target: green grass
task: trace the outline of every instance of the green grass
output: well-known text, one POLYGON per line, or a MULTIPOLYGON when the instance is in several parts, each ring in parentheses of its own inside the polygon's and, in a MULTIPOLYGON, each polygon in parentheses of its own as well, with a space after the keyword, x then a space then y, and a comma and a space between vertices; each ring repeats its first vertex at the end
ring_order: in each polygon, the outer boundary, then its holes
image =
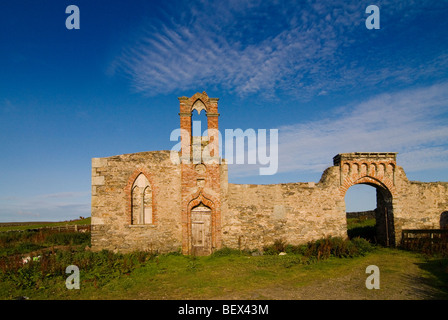
MULTIPOLYGON (((366 256, 351 258, 331 258, 315 263, 307 264, 290 262, 302 258, 297 255, 275 256, 261 256, 235 255, 200 257, 195 258, 178 255, 161 255, 152 257, 128 273, 114 274, 113 270, 109 271, 108 280, 95 283, 92 277, 81 271, 81 290, 66 290, 64 282, 65 276, 51 279, 38 288, 11 289, 11 284, 7 282, 0 283, 0 298, 7 299, 17 296, 27 296, 31 299, 259 299, 272 298, 271 291, 279 287, 283 289, 281 297, 289 298, 296 291, 318 283, 331 282, 351 274, 361 298, 378 298, 377 294, 385 294, 384 299, 392 299, 396 293, 396 288, 402 286, 401 281, 403 273, 410 265, 421 264, 420 271, 422 279, 440 289, 438 298, 447 298, 448 292, 442 290, 445 283, 447 262, 429 261, 418 255, 394 249, 385 249, 381 248, 366 256), (372 264, 380 265, 382 290, 377 292, 366 290, 364 283, 366 276, 364 271, 366 266, 372 264), (393 296, 386 296, 389 290, 393 296)), ((317 298, 326 298, 325 292, 318 292, 317 298)), ((97 270, 104 272, 107 266, 104 267, 97 270)))
POLYGON ((348 218, 347 221, 347 229, 351 229, 369 226, 375 226, 376 222, 377 221, 373 218, 367 218, 361 217, 359 218, 348 218))
MULTIPOLYGON (((26 296, 32 299, 296 299, 302 297, 300 293, 305 292, 307 299, 325 299, 333 296, 338 298, 345 294, 358 299, 397 299, 408 298, 402 292, 407 292, 416 286, 414 278, 435 290, 429 297, 448 298, 448 259, 431 259, 419 254, 400 250, 377 247, 371 250, 344 257, 333 254, 326 256, 321 254, 318 260, 316 248, 340 248, 341 241, 336 239, 324 239, 304 246, 306 254, 290 252, 283 256, 277 254, 253 256, 247 252, 224 248, 207 257, 184 256, 177 253, 155 255, 147 252, 135 252, 127 254, 118 254, 107 251, 93 252, 82 249, 62 250, 25 265, 12 261, 9 266, 5 266, 5 259, 0 265, 0 299, 12 299, 19 296, 26 296), (378 265, 381 271, 381 290, 373 291, 366 289, 364 282, 366 278, 365 267, 371 264, 378 265), (81 290, 68 290, 65 286, 65 268, 72 263, 80 268, 81 290), (320 290, 310 290, 317 286, 320 290)), ((362 247, 367 244, 362 240, 355 246, 362 247)), ((424 289, 416 288, 422 292, 427 290, 425 285, 424 289)))
POLYGON ((53 230, 42 229, 38 231, 7 232, 0 233, 0 257, 27 253, 55 246, 67 245, 74 246, 85 246, 90 245, 90 233, 70 232, 57 232, 53 230))
POLYGON ((373 218, 369 219, 362 217, 358 218, 351 218, 347 219, 347 234, 350 239, 354 238, 359 237, 366 239, 373 243, 375 242, 376 230, 375 231, 376 220, 373 218))
POLYGON ((0 257, 31 252, 54 246, 68 245, 72 246, 81 245, 83 246, 90 245, 90 232, 80 233, 65 231, 59 231, 56 229, 47 229, 47 227, 63 227, 69 225, 83 225, 90 224, 91 217, 88 218, 69 221, 46 223, 21 223, 21 225, 8 225, 8 223, 0 224, 0 257))
MULTIPOLYGON (((439 298, 448 299, 448 259, 432 258, 416 253, 373 246, 363 238, 353 238, 349 241, 330 237, 299 246, 291 246, 279 240, 264 249, 265 256, 253 256, 248 252, 224 248, 206 257, 185 256, 175 253, 157 255, 146 252, 136 252, 125 254, 113 253, 108 251, 94 252, 89 251, 90 233, 61 233, 42 231, 33 231, 0 233, 0 299, 11 299, 24 296, 34 299, 304 299, 325 299, 329 298, 366 299, 439 298), (371 264, 378 265, 381 271, 381 291, 370 291, 365 288, 365 267, 371 264), (80 270, 81 290, 68 290, 65 285, 66 278, 65 267, 76 264, 80 270), (40 260, 23 264, 18 253, 25 253, 41 249, 40 260), (60 245, 67 245, 65 249, 53 248, 60 245), (288 253, 280 256, 279 251, 288 253)), ((350 221, 350 230, 372 225, 372 221, 350 221)))
POLYGON ((57 227, 61 226, 62 227, 68 225, 91 225, 91 217, 86 218, 69 221, 53 222, 39 222, 21 223, 17 223, 20 225, 11 225, 11 223, 0 223, 0 232, 11 231, 16 230, 20 230, 35 229, 47 227, 57 227))

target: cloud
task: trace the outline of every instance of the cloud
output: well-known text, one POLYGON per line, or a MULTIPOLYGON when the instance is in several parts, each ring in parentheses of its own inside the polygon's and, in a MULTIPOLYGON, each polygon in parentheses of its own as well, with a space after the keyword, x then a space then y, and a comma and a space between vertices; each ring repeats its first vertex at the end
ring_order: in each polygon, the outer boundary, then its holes
POLYGON ((300 87, 304 85, 300 80, 305 77, 304 70, 311 75, 319 72, 324 66, 332 62, 332 57, 337 46, 336 34, 329 23, 316 23, 319 19, 315 16, 321 8, 316 5, 305 5, 306 9, 301 14, 305 22, 299 25, 295 22, 300 17, 289 17, 287 11, 267 5, 262 2, 246 1, 231 3, 213 2, 209 5, 193 4, 190 9, 190 21, 163 22, 159 30, 153 30, 132 47, 127 48, 120 59, 119 68, 132 79, 135 90, 151 94, 163 93, 206 86, 212 83, 218 83, 223 87, 242 95, 262 91, 272 91, 275 87, 285 85, 287 81, 297 80, 295 84, 300 87), (275 26, 271 25, 284 19, 285 25, 275 26), (267 32, 267 24, 278 32, 267 32), (283 15, 274 20, 268 18, 275 14, 283 15), (260 27, 266 32, 259 32, 260 27), (276 8, 276 12, 269 12, 276 8))
POLYGON ((39 220, 54 221, 58 221, 76 218, 80 216, 90 216, 90 192, 60 192, 62 193, 45 194, 33 196, 22 196, 6 197, 0 198, 0 220, 5 221, 19 221, 26 220, 30 218, 38 218, 39 220))
POLYGON ((39 213, 27 212, 20 210, 16 213, 18 216, 33 217, 39 217, 40 215, 39 213))
MULTIPOLYGON (((448 127, 445 120, 448 112, 448 81, 436 85, 414 89, 409 89, 386 94, 381 94, 362 102, 349 106, 343 107, 321 119, 285 126, 279 128, 279 173, 290 172, 321 172, 326 168, 332 165, 332 157, 339 153, 352 152, 398 152, 398 163, 408 172, 418 171, 426 169, 448 169, 448 127)), ((258 167, 252 166, 233 165, 229 169, 229 175, 235 177, 249 176, 257 174, 258 167)))
POLYGON ((56 193, 40 195, 39 198, 71 198, 85 196, 89 195, 89 193, 87 192, 62 192, 60 193, 56 193))
MULTIPOLYGON (((211 2, 191 1, 187 7, 174 5, 176 12, 168 11, 163 18, 145 26, 138 41, 128 44, 114 65, 115 70, 130 78, 134 90, 150 95, 162 94, 218 86, 220 90, 225 90, 238 95, 262 94, 266 96, 285 94, 307 99, 317 95, 329 94, 338 90, 349 90, 356 86, 386 86, 391 83, 411 83, 416 80, 446 74, 448 67, 448 55, 431 53, 423 58, 407 51, 406 42, 400 42, 403 48, 392 45, 381 44, 381 40, 370 42, 359 32, 365 29, 365 3, 358 1, 349 2, 343 1, 284 1, 280 2, 256 1, 219 1, 211 2)), ((426 7, 416 2, 402 1, 381 1, 382 17, 394 21, 395 26, 404 25, 426 11, 426 7)))

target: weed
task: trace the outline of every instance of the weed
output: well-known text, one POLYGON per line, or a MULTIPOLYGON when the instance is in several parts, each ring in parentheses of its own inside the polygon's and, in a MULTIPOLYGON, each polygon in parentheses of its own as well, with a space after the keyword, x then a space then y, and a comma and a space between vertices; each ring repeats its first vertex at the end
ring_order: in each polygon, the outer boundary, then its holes
POLYGON ((224 247, 224 248, 214 251, 211 256, 213 257, 217 257, 233 255, 241 255, 243 252, 241 250, 224 247))
POLYGON ((308 258, 314 257, 319 261, 333 256, 339 258, 352 257, 364 255, 373 250, 374 247, 365 239, 361 238, 355 238, 350 240, 337 237, 330 237, 310 242, 308 244, 295 246, 286 244, 280 240, 276 240, 273 245, 264 247, 263 250, 265 255, 276 255, 281 252, 285 252, 288 254, 295 254, 302 255, 308 258))

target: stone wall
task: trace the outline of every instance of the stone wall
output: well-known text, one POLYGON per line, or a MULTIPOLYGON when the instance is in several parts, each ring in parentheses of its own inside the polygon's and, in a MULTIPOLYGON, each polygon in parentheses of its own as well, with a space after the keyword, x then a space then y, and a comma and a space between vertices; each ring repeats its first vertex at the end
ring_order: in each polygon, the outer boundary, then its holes
POLYGON ((348 220, 349 219, 365 219, 363 220, 371 219, 375 219, 375 210, 369 210, 367 211, 351 212, 347 212, 346 216, 348 220))
POLYGON ((180 186, 180 166, 172 164, 169 151, 155 151, 121 155, 112 157, 92 159, 92 250, 106 249, 115 251, 126 252, 136 250, 156 250, 160 252, 178 251, 182 244, 180 198, 181 193, 180 186), (153 218, 151 224, 143 224, 133 225, 131 221, 131 186, 139 174, 144 174, 150 182, 152 189, 152 210, 153 218))
POLYGON ((359 171, 358 176, 340 177, 351 173, 351 165, 345 173, 338 163, 324 171, 320 182, 274 184, 266 185, 232 184, 228 182, 227 165, 207 165, 205 169, 194 165, 172 164, 169 151, 155 151, 92 159, 92 250, 108 249, 113 251, 128 252, 134 250, 151 250, 160 252, 181 251, 188 254, 190 237, 189 211, 201 202, 212 209, 212 251, 224 246, 243 249, 261 249, 279 239, 294 245, 329 236, 347 237, 345 203, 345 192, 351 186, 359 183, 371 185, 377 189, 377 236, 392 245, 399 244, 402 229, 440 228, 445 227, 448 213, 448 182, 432 182, 428 183, 409 181, 402 167, 394 165, 393 179, 385 177, 387 184, 382 182, 380 175, 359 171), (151 185, 152 195, 152 223, 134 225, 131 220, 132 202, 132 186, 140 174, 144 174, 151 185))
POLYGON ((115 251, 149 250, 165 252, 182 250, 183 254, 190 254, 201 246, 197 240, 206 234, 207 249, 204 244, 201 253, 207 254, 224 246, 243 249, 261 249, 277 240, 282 240, 290 244, 299 244, 329 236, 347 237, 346 227, 345 194, 350 187, 357 184, 365 184, 375 187, 377 191, 377 206, 376 210, 377 238, 383 243, 393 245, 399 243, 402 229, 425 228, 440 228, 448 225, 448 183, 442 182, 426 183, 409 181, 403 169, 396 162, 396 153, 386 152, 340 153, 333 158, 333 166, 325 170, 319 182, 277 184, 273 185, 245 185, 229 184, 226 162, 219 163, 218 99, 210 97, 205 92, 179 98, 180 109, 181 149, 180 161, 176 164, 171 161, 170 151, 144 152, 92 159, 92 250, 108 249, 115 251), (208 135, 199 139, 192 136, 192 112, 206 112, 208 135), (194 209, 202 206, 209 208, 203 215, 204 221, 200 221, 194 209), (198 162, 194 161, 205 147, 208 151, 198 162), (192 210, 195 216, 192 221, 192 210))
POLYGON ((339 171, 336 167, 328 168, 319 183, 293 183, 269 185, 243 185, 229 184, 223 212, 223 246, 245 249, 260 249, 264 246, 271 244, 276 240, 281 240, 294 245, 329 236, 337 236, 346 237, 347 233, 346 225, 345 204, 342 197, 338 196, 338 179, 331 179, 330 176, 336 176, 339 171))
POLYGON ((397 181, 397 202, 398 212, 394 215, 396 228, 400 229, 439 229, 443 227, 443 220, 443 213, 448 210, 448 182, 426 182, 408 181, 405 177, 404 170, 399 174, 403 177, 397 181))
MULTIPOLYGON (((272 244, 276 240, 282 240, 290 244, 300 244, 328 236, 347 237, 345 202, 345 192, 349 187, 340 184, 340 167, 336 165, 327 169, 318 183, 294 183, 267 185, 243 185, 229 184, 223 207, 223 246, 245 249, 260 249, 264 246, 272 244)), ((446 227, 448 211, 448 182, 414 182, 407 179, 402 167, 396 165, 393 189, 393 194, 381 183, 376 184, 366 181, 365 177, 359 177, 359 183, 367 184, 377 189, 377 204, 376 215, 378 242, 389 245, 398 245, 401 239, 401 230, 406 229, 437 229, 446 227)), ((358 184, 355 180, 351 185, 358 184)))

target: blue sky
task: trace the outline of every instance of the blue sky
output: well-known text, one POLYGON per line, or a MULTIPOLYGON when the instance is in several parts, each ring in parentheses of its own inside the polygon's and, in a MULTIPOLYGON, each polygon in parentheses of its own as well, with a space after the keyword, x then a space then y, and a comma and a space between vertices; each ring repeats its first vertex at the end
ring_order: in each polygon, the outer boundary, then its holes
MULTIPOLYGON (((256 165, 231 165, 228 179, 234 183, 272 183, 318 181, 323 170, 332 164, 332 156, 344 152, 398 152, 398 164, 404 168, 410 180, 431 181, 448 181, 448 6, 447 1, 165 1, 2 0, 0 9, 0 221, 66 220, 90 215, 91 158, 154 150, 169 150, 176 144, 170 140, 170 133, 179 126, 177 97, 205 91, 212 97, 219 97, 220 129, 279 129, 279 166, 277 175, 260 176, 256 165), (69 30, 65 27, 66 7, 73 4, 80 8, 80 30, 69 30), (372 3, 380 8, 380 30, 367 30, 365 8, 372 3)), ((373 188, 349 188, 348 209, 370 209, 374 204, 373 188)))

